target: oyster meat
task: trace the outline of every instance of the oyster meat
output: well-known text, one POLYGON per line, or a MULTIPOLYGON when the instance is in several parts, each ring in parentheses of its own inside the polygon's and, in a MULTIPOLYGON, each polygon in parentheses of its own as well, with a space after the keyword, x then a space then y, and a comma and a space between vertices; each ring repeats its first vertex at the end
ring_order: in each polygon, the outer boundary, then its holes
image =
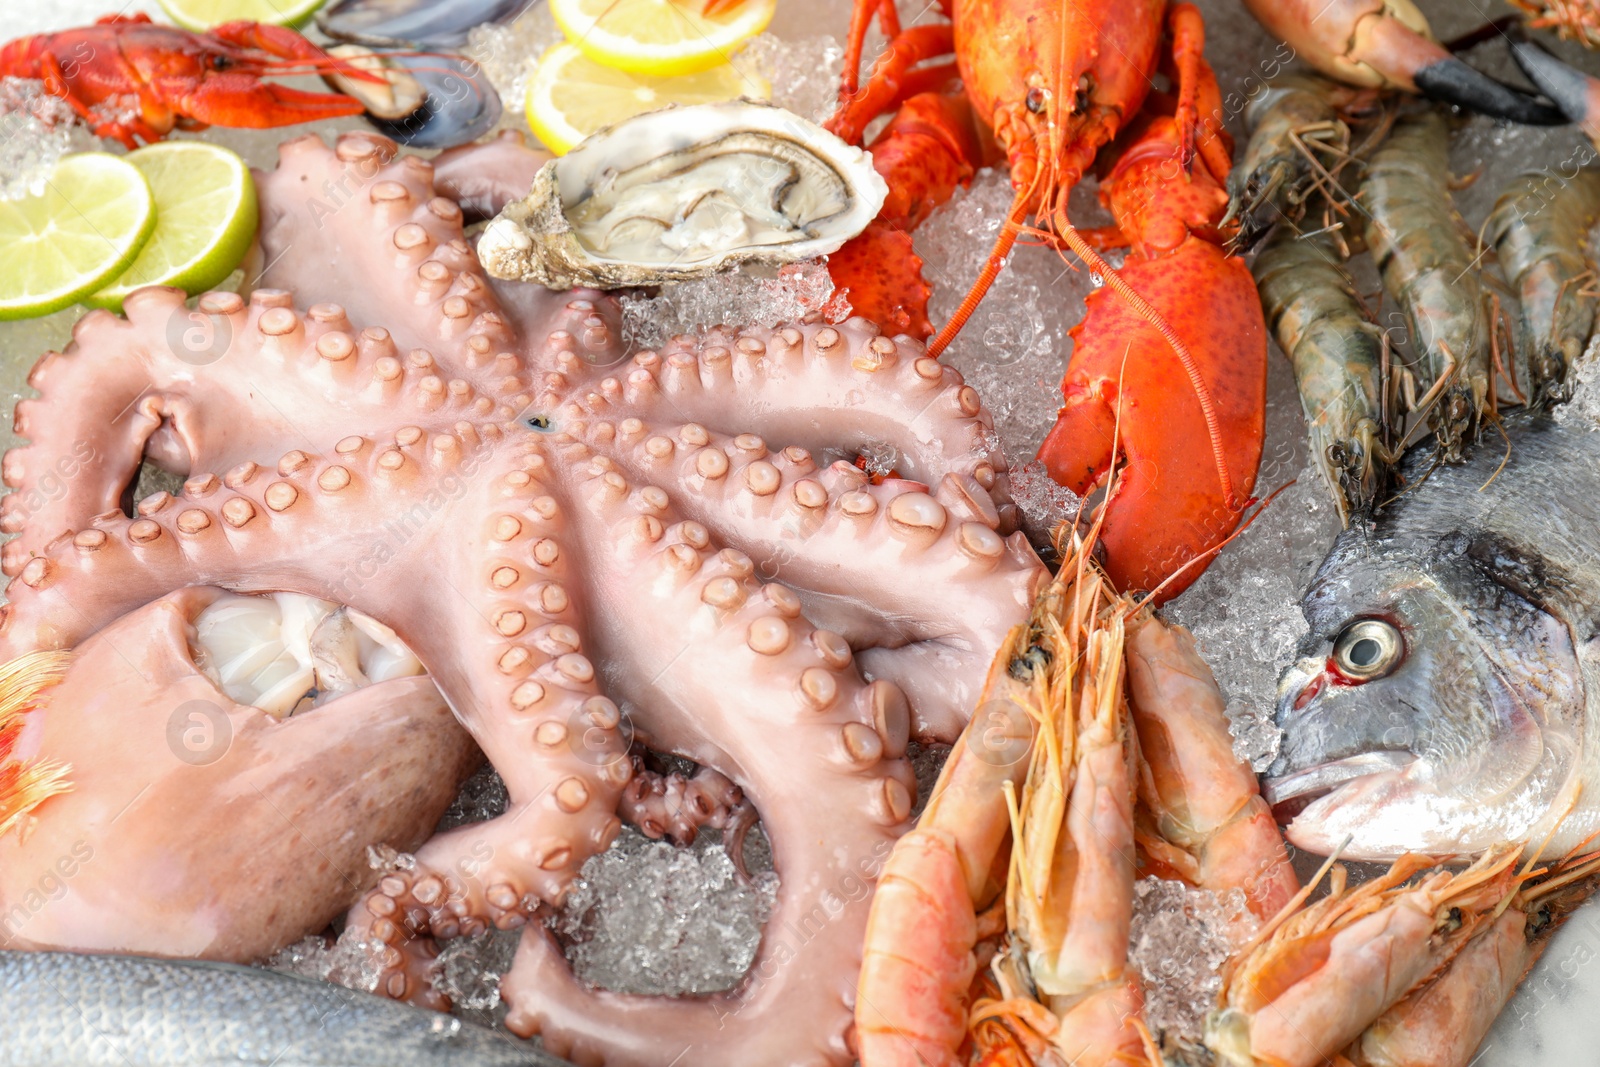
POLYGON ((641 286, 705 277, 744 262, 788 263, 831 253, 865 228, 881 208, 888 189, 866 153, 783 108, 742 101, 672 108, 636 116, 589 137, 565 156, 552 160, 537 174, 527 198, 509 204, 484 232, 477 251, 488 272, 499 278, 533 281, 552 288, 641 286))

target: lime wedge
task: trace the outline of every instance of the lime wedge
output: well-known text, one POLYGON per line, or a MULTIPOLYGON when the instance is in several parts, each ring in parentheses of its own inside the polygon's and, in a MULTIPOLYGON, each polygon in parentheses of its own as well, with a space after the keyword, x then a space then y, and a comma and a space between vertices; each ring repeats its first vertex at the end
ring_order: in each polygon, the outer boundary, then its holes
POLYGON ((304 25, 318 9, 323 6, 326 0, 159 0, 161 8, 176 23, 186 29, 199 32, 221 23, 238 20, 245 20, 294 27, 304 25))
POLYGON ((132 262, 156 226, 156 208, 149 186, 137 167, 105 152, 65 156, 54 168, 43 195, 10 201, 0 200, 0 320, 27 318, 55 312, 102 288, 132 262))
POLYGON ((93 306, 120 311, 123 298, 137 288, 153 285, 177 286, 195 294, 223 282, 243 258, 255 236, 258 218, 256 194, 250 172, 238 155, 226 149, 196 140, 153 143, 124 157, 143 174, 154 197, 157 213, 155 230, 133 263, 110 285, 85 300, 93 306))

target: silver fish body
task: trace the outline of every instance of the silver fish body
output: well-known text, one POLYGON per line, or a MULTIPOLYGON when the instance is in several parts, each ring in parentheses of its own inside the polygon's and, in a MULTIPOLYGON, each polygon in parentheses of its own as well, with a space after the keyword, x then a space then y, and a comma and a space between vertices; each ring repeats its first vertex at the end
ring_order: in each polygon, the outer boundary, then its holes
POLYGON ((566 1063, 510 1035, 323 982, 236 965, 117 956, 0 952, 0 1013, 5 1032, 0 1037, 0 1067, 214 1067, 254 1065, 284 1067, 571 1067, 566 1063))
POLYGON ((1281 678, 1276 715, 1285 740, 1263 789, 1296 845, 1324 855, 1341 846, 1350 859, 1389 860, 1408 850, 1443 855, 1475 852, 1501 840, 1545 840, 1560 852, 1600 829, 1600 659, 1594 639, 1600 619, 1600 434, 1535 414, 1515 413, 1504 420, 1510 443, 1488 434, 1464 464, 1433 469, 1433 447, 1414 448, 1402 467, 1409 490, 1371 523, 1340 534, 1301 604, 1310 627, 1298 661, 1281 678))

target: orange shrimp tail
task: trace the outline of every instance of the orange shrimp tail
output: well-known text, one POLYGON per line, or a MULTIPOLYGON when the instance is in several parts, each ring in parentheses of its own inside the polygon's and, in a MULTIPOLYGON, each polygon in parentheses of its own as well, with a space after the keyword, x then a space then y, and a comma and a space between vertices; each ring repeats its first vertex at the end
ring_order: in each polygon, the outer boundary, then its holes
POLYGON ((0 837, 10 831, 21 819, 49 797, 69 791, 71 787, 67 777, 71 769, 54 761, 41 760, 26 762, 12 759, 11 755, 20 736, 26 715, 37 707, 45 690, 61 681, 65 676, 71 653, 59 651, 39 651, 25 654, 0 667, 0 837))

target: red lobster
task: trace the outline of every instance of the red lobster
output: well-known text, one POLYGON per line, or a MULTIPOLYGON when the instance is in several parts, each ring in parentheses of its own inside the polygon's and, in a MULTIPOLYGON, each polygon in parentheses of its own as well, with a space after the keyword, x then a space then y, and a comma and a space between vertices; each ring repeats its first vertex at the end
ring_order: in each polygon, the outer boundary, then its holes
POLYGON ((854 143, 872 119, 897 105, 900 111, 869 148, 893 192, 875 224, 829 260, 834 279, 859 313, 926 338, 926 288, 906 234, 982 165, 980 129, 987 126, 1010 171, 1016 196, 996 244, 963 303, 928 346, 937 357, 972 314, 1032 215, 1039 222, 1029 235, 1073 250, 1106 284, 1089 299, 1063 388, 1066 403, 1039 456, 1057 481, 1083 494, 1103 485, 1118 463, 1125 465, 1107 502, 1102 536, 1110 576, 1122 589, 1160 589, 1164 599, 1185 589, 1237 525, 1248 503, 1262 449, 1267 348, 1263 318, 1248 269, 1220 249, 1232 144, 1221 127, 1221 93, 1203 54, 1204 24, 1194 5, 1160 0, 947 0, 951 24, 899 29, 891 0, 856 0, 840 109, 829 128, 854 143), (1079 234, 1066 214, 1068 193, 1115 139, 1101 194, 1117 221, 1114 227, 1079 234), (868 23, 875 13, 891 42, 865 86, 854 77, 868 23), (1107 265, 1097 250, 1130 248, 1120 272, 1107 265), (1157 71, 1169 77, 1172 92, 1150 91, 1157 71), (959 73, 964 95, 938 94, 959 73), (1164 27, 1171 49, 1160 52, 1164 27))
POLYGON ((162 138, 174 128, 199 129, 209 125, 246 128, 269 128, 363 113, 364 105, 353 97, 335 93, 312 93, 261 81, 264 76, 330 72, 381 84, 383 79, 322 51, 301 35, 286 28, 246 21, 223 23, 202 34, 152 23, 147 15, 110 15, 87 27, 20 38, 0 47, 0 76, 42 80, 47 92, 66 100, 97 136, 115 138, 130 149, 162 138))

